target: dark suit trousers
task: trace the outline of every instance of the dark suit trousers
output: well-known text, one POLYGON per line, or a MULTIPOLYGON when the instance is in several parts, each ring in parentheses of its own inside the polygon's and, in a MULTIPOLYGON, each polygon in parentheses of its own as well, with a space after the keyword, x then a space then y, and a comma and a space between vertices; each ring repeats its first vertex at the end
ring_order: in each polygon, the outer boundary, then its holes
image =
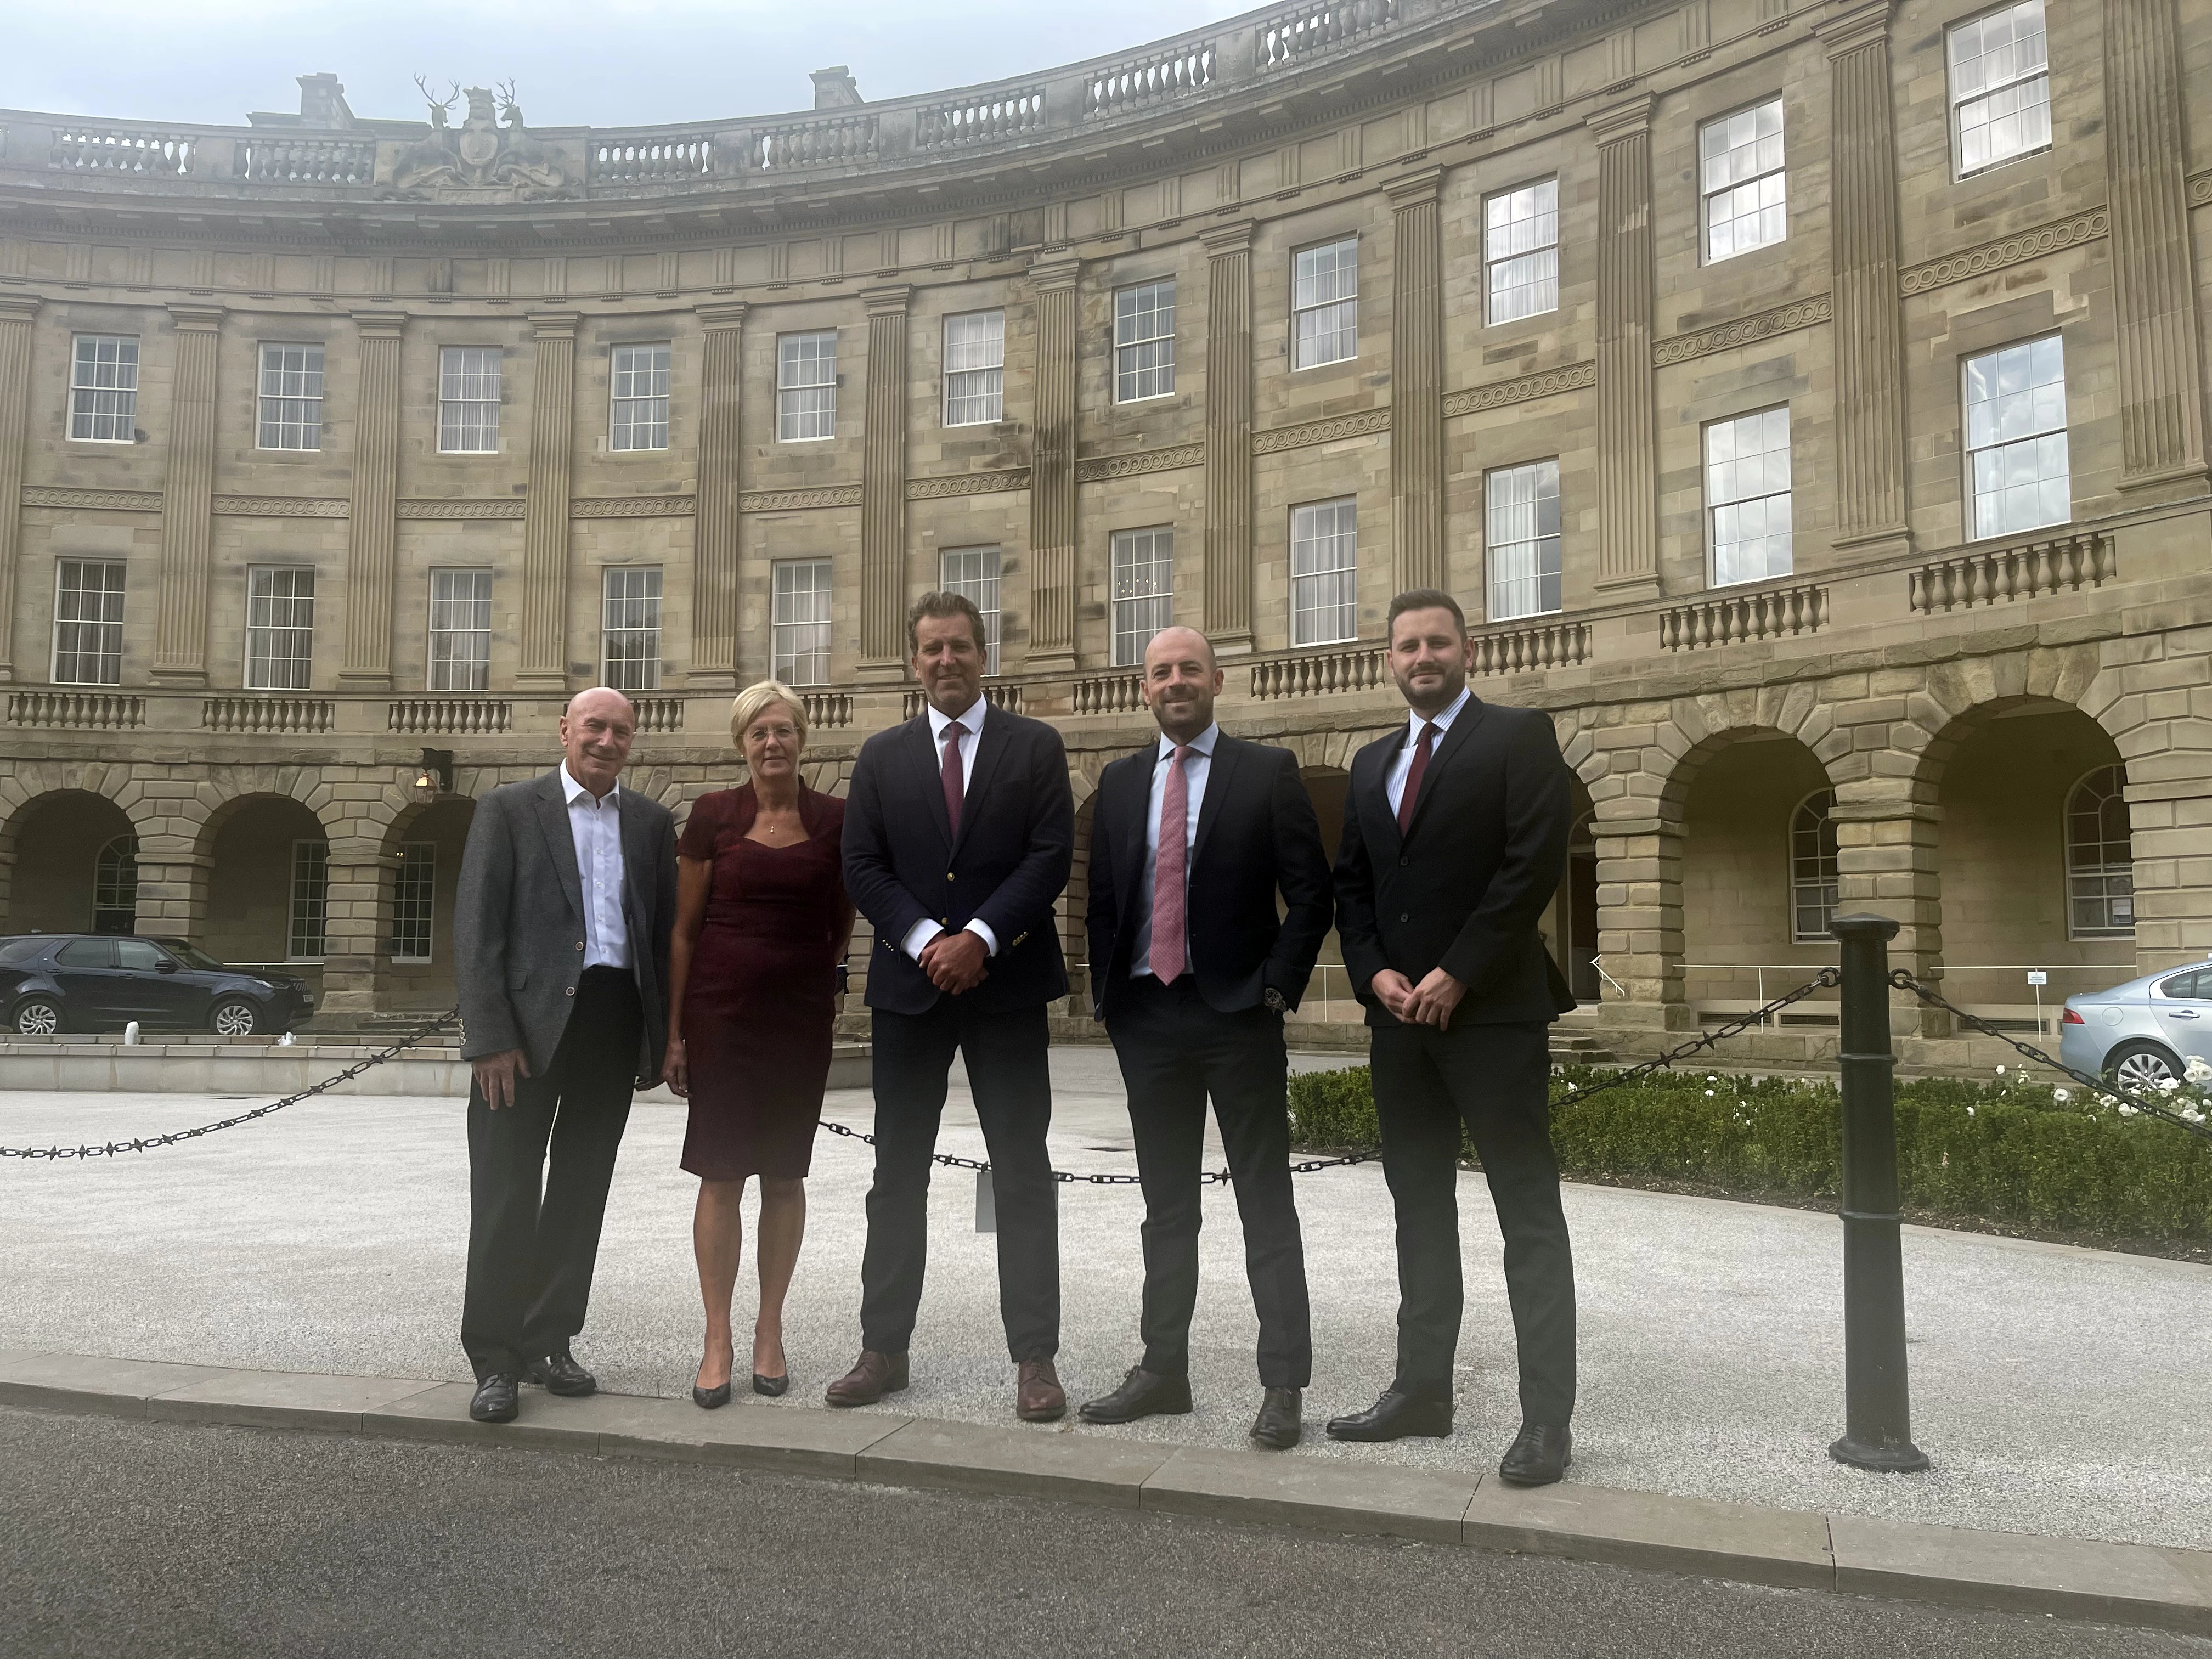
POLYGON ((563 1350, 583 1327, 610 1183, 630 1106, 640 1057, 643 1016, 635 981, 625 969, 586 969, 577 988, 577 1004, 545 1074, 520 1080, 513 1104, 495 1112, 473 1085, 466 1115, 471 1164, 471 1220, 461 1337, 478 1379, 495 1372, 519 1373, 539 1358, 563 1350))
POLYGON ((1126 1085, 1147 1216, 1142 1230, 1146 1275, 1141 1321, 1145 1369, 1164 1376, 1188 1373, 1189 1331, 1199 1283, 1202 1142, 1207 1098, 1211 1094, 1243 1225, 1248 1279, 1259 1321, 1258 1371, 1262 1387, 1305 1388, 1310 1382, 1311 1353, 1308 1287, 1289 1167, 1285 1048, 1280 1018, 1263 1006, 1227 1014, 1208 1006, 1187 975, 1168 988, 1148 975, 1130 981, 1126 1006, 1108 1024, 1126 1085))
POLYGON ((1547 1027, 1540 1023, 1468 1024, 1443 1030, 1424 1026, 1376 1027, 1371 1033, 1372 1080, 1382 1136, 1386 1178, 1395 1200, 1400 1275, 1398 1381, 1449 1389, 1464 1304, 1455 1183, 1462 1123, 1484 1168, 1504 1237, 1504 1268, 1518 1348, 1520 1402, 1525 1421, 1564 1425, 1571 1419, 1576 1390, 1575 1304, 1572 1261, 1549 1124, 1547 1027))
POLYGON ((1017 1361, 1055 1357, 1060 1337, 1060 1277, 1056 1189, 1046 1144, 1052 1105, 1045 1006, 995 1012, 981 1010, 966 998, 945 996, 924 1015, 872 1010, 875 1170, 866 1204, 868 1228, 863 1262, 862 1336, 866 1348, 890 1354, 906 1352, 917 1315, 926 1267, 928 1189, 951 1060, 956 1049, 963 1055, 993 1171, 1001 1312, 1011 1358, 1017 1361))

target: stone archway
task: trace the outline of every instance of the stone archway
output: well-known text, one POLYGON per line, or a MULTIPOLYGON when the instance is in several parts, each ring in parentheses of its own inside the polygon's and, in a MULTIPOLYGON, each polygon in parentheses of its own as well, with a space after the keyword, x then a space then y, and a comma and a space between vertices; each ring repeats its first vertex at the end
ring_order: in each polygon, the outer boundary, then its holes
POLYGON ((242 965, 289 964, 319 992, 322 967, 331 950, 331 836, 318 814, 292 794, 256 791, 228 798, 200 823, 194 855, 205 873, 205 905, 193 942, 218 959, 242 965))
POLYGON ((386 829, 380 853, 384 875, 378 897, 376 1007, 380 1011, 442 1011, 453 1006, 456 996, 453 936, 454 903, 465 844, 477 803, 470 797, 449 795, 404 809, 386 829))
POLYGON ((137 927, 137 827, 125 811, 107 795, 86 789, 60 788, 39 794, 18 806, 0 834, 12 878, 7 885, 6 933, 131 933, 137 927))

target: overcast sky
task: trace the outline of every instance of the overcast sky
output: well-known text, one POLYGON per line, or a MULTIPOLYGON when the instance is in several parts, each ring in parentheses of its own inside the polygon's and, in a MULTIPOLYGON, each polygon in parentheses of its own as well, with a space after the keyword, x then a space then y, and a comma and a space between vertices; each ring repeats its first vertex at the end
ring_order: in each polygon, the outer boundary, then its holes
POLYGON ((1117 51, 1248 9, 1256 0, 1121 0, 1108 8, 1041 0, 349 0, 271 4, 269 0, 0 0, 0 108, 234 125, 252 110, 296 111, 298 74, 328 70, 339 76, 354 112, 363 117, 423 118, 411 77, 488 86, 512 77, 531 125, 643 125, 811 108, 810 70, 848 64, 865 98, 888 98, 998 79, 1117 51))

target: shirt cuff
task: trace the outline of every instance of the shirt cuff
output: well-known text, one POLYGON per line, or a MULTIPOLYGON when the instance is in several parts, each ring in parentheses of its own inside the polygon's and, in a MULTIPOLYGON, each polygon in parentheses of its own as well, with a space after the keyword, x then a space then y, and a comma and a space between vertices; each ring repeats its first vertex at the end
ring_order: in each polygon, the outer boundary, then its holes
POLYGON ((939 924, 925 918, 916 923, 906 936, 902 947, 905 953, 918 963, 922 951, 942 930, 939 924))
POLYGON ((993 930, 980 919, 974 919, 966 924, 965 931, 974 933, 986 944, 988 955, 994 957, 999 954, 999 943, 993 930))

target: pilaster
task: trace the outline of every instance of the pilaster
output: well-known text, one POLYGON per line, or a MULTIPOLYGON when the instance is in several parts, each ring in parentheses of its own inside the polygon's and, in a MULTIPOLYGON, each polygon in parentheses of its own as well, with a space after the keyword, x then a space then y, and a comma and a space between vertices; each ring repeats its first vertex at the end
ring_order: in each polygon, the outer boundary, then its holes
POLYGON ((861 511, 861 667, 890 679, 904 659, 906 516, 905 502, 908 315, 912 288, 904 284, 863 291, 868 322, 861 511))
POLYGON ((21 548, 21 500, 25 466, 31 389, 33 322, 41 301, 35 295, 0 295, 0 682, 12 681, 16 579, 21 548))
POLYGON ((1599 588, 1656 591, 1657 559, 1655 383, 1651 349, 1655 303, 1651 210, 1650 120, 1654 100, 1648 94, 1599 112, 1587 119, 1599 156, 1597 313, 1596 327, 1599 588))
POLYGON ((193 688, 205 685, 216 376, 222 307, 173 304, 168 307, 175 335, 175 356, 168 435, 169 453, 162 507, 154 676, 157 684, 193 688))
POLYGON ((1031 637, 1028 662, 1032 670, 1072 669, 1074 660, 1078 518, 1077 457, 1078 329, 1079 261, 1068 259, 1032 265, 1030 275, 1038 313, 1030 488, 1031 637))
POLYGON ((1891 0, 1853 6, 1816 26, 1829 58, 1832 115, 1831 237, 1837 446, 1837 546, 1856 547, 1887 541, 1906 551, 1905 443, 1901 324, 1899 302, 1897 187, 1888 30, 1891 0))
POLYGON ((1597 854, 1599 960, 1609 983, 1600 1003, 1600 1018, 1607 1026, 1629 1030, 1686 1030, 1693 1022, 1686 997, 1681 881, 1683 832, 1679 822, 1663 815, 1609 819, 1601 816, 1591 825, 1597 854))
POLYGON ((2172 0, 2104 0, 2105 113, 2123 454, 2120 489, 2195 495, 2207 484, 2202 349, 2186 191, 2180 56, 2172 0))
POLYGON ((540 312, 529 314, 533 329, 534 358, 524 538, 520 644, 516 684, 519 690, 559 693, 569 689, 566 629, 568 605, 571 500, 574 418, 574 343, 580 317, 574 312, 540 312))
MULTIPOLYGON (((1940 814, 1934 804, 1897 799, 1854 799, 1849 787, 1840 791, 1832 814, 1838 833, 1838 915, 1870 911, 1897 920, 1900 930, 1890 947, 1890 963, 1931 982, 1939 981, 1942 972, 1942 909, 1938 857, 1940 814)), ((1948 1015, 1899 999, 1893 1002, 1893 1018, 1901 1030, 1932 1038, 1953 1036, 1948 1015)))
POLYGON ((1441 167, 1392 181, 1386 188, 1394 209, 1390 460, 1395 590, 1444 587, 1443 274, 1439 222, 1441 167))
POLYGON ((740 565, 741 423, 743 330, 749 307, 743 301, 702 305, 697 312, 702 326, 702 391, 694 558, 695 567, 688 684, 701 690, 735 690, 738 678, 738 578, 740 565))
POLYGON ((1248 220, 1200 233, 1208 258, 1205 410, 1204 629, 1217 648, 1249 649, 1252 643, 1253 580, 1253 480, 1251 449, 1254 404, 1250 252, 1254 226, 1248 220))
POLYGON ((379 1008, 379 969, 388 948, 391 869, 397 860, 386 858, 380 842, 370 837, 331 837, 328 848, 324 962, 319 1010, 326 1013, 368 1013, 379 1008))
POLYGON ((392 311, 354 313, 359 359, 359 392, 355 425, 344 605, 345 628, 341 682, 347 689, 374 691, 391 689, 396 553, 401 343, 406 316, 392 311))

